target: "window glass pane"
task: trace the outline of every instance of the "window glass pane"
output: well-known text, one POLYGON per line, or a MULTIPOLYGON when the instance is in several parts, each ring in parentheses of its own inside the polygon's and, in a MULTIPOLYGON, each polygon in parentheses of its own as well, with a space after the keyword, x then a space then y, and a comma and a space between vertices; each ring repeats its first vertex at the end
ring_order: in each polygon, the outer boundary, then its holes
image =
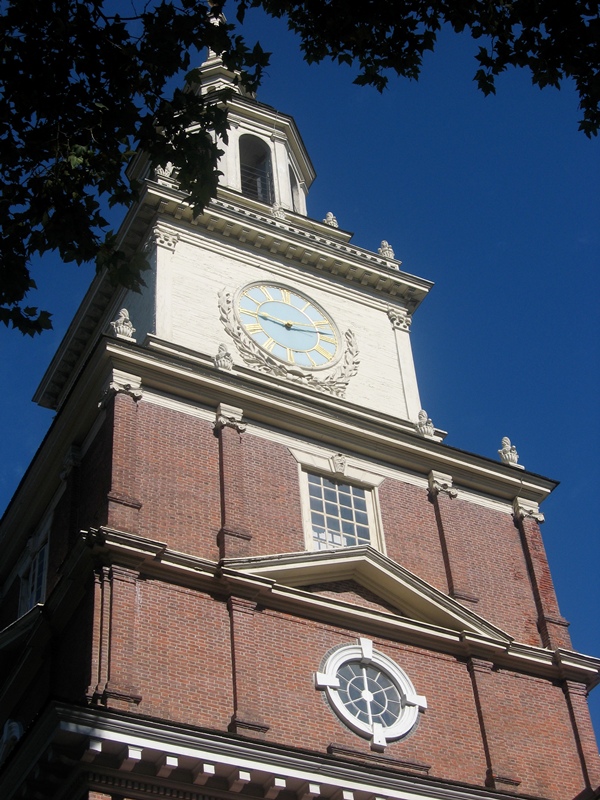
POLYGON ((370 543, 366 497, 364 489, 316 475, 308 474, 310 503, 314 545, 316 549, 322 549, 326 547, 351 546, 370 543))

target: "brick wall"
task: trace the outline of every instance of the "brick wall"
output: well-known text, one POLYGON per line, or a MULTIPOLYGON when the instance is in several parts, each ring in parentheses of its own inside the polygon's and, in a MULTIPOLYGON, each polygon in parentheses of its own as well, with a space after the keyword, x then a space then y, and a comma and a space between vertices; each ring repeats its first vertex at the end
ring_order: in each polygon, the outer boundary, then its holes
MULTIPOLYGON (((222 583, 203 591, 152 577, 117 561, 96 561, 95 572, 64 631, 53 640, 50 672, 36 673, 35 688, 17 705, 20 718, 30 720, 49 697, 102 706, 323 753, 339 751, 375 764, 369 741, 353 733, 330 708, 323 692, 315 689, 313 675, 331 647, 354 642, 360 633, 259 605, 254 599, 229 597, 222 583)), ((165 542, 170 549, 214 561, 221 556, 224 519, 242 526, 247 556, 304 550, 298 466, 286 446, 252 434, 227 430, 228 440, 221 443, 207 420, 118 394, 80 464, 67 478, 68 484, 54 515, 52 567, 58 578, 75 530, 105 523, 133 534, 165 542), (226 476, 221 461, 229 458, 226 476)), ((581 759, 594 760, 594 743, 580 686, 568 690, 545 679, 498 670, 492 662, 468 660, 391 641, 375 640, 375 647, 397 661, 429 703, 413 733, 387 746, 383 759, 388 766, 437 778, 559 800, 578 794, 586 784, 581 759), (574 719, 581 728, 579 748, 573 732, 574 719)), ((520 641, 540 646, 539 614, 556 612, 545 556, 530 519, 524 533, 509 514, 447 496, 432 499, 426 490, 388 477, 378 490, 388 556, 447 594, 458 586, 471 596, 458 600, 520 641)), ((389 604, 351 580, 329 583, 323 580, 304 589, 371 609, 391 610, 389 604)), ((9 590, 3 603, 12 607, 15 601, 9 590)))
MULTIPOLYGON (((122 606, 116 613, 135 616, 135 683, 142 698, 136 710, 146 715, 226 732, 236 714, 243 724, 236 731, 280 745, 298 747, 325 754, 332 744, 367 760, 373 757, 369 741, 353 733, 333 712, 323 692, 315 689, 313 676, 330 650, 338 645, 355 643, 358 632, 272 610, 241 599, 232 603, 206 594, 154 581, 140 581, 136 589, 136 610, 122 606)), ((428 767, 429 776, 483 786, 495 775, 497 788, 508 788, 502 781, 511 780, 510 791, 560 800, 576 795, 583 785, 581 766, 562 688, 540 678, 480 666, 486 674, 474 685, 469 664, 463 660, 392 641, 374 639, 374 646, 405 669, 418 693, 427 695, 428 709, 420 715, 418 726, 404 739, 389 744, 384 754, 389 766, 411 771, 428 767)))

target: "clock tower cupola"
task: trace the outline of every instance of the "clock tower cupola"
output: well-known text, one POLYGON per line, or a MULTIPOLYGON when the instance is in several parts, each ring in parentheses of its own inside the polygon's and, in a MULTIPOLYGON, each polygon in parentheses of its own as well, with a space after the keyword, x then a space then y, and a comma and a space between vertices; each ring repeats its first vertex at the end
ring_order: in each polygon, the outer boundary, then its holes
POLYGON ((229 124, 228 141, 224 148, 224 154, 218 165, 222 173, 220 184, 223 190, 230 190, 239 194, 247 201, 253 201, 271 206, 277 210, 283 210, 306 216, 306 194, 315 177, 315 172, 293 119, 264 104, 257 103, 236 79, 234 74, 226 69, 220 57, 211 52, 201 68, 201 92, 207 95, 227 88, 233 92, 228 104, 228 120, 229 124))

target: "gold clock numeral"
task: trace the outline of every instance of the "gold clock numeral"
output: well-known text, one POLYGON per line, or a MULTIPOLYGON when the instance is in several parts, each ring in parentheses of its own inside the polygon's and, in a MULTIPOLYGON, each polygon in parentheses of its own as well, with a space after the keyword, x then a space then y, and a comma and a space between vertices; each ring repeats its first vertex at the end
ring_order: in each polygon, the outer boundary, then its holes
POLYGON ((318 327, 326 326, 330 327, 331 325, 328 320, 323 319, 319 320, 313 321, 313 324, 318 327))
POLYGON ((282 296, 282 301, 287 304, 291 304, 291 294, 289 290, 284 288, 280 289, 282 296))
POLYGON ((330 360, 332 356, 333 355, 318 344, 313 349, 328 360, 330 360))
POLYGON ((255 306, 259 306, 259 301, 258 301, 248 293, 244 291, 243 296, 243 298, 250 300, 255 306))
POLYGON ((294 352, 294 351, 286 347, 287 359, 290 363, 295 363, 294 352))
POLYGON ((320 341, 325 342, 332 344, 336 344, 336 340, 334 336, 321 335, 320 337, 320 341))
POLYGON ((252 323, 245 325, 245 328, 248 333, 252 334, 257 333, 261 331, 263 331, 262 325, 259 323, 252 323))
POLYGON ((275 339, 269 338, 262 346, 267 350, 270 352, 272 351, 276 343, 275 339))
POLYGON ((261 285, 260 289, 267 299, 268 300, 272 301, 274 299, 267 288, 268 287, 262 286, 261 285))

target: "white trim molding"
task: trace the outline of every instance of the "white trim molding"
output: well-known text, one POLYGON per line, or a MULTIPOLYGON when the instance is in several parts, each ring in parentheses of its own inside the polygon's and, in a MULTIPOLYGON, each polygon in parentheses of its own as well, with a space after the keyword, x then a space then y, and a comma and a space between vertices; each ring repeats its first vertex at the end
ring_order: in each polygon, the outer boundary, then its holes
POLYGON ((311 508, 307 475, 311 473, 328 477, 332 480, 341 482, 364 489, 369 523, 370 545, 385 554, 385 543, 383 533, 383 526, 379 504, 377 489, 386 478, 383 474, 373 471, 372 466, 359 461, 340 452, 323 451, 319 452, 314 449, 310 451, 295 447, 287 448, 298 463, 302 514, 305 537, 306 550, 315 550, 312 529, 311 508))

